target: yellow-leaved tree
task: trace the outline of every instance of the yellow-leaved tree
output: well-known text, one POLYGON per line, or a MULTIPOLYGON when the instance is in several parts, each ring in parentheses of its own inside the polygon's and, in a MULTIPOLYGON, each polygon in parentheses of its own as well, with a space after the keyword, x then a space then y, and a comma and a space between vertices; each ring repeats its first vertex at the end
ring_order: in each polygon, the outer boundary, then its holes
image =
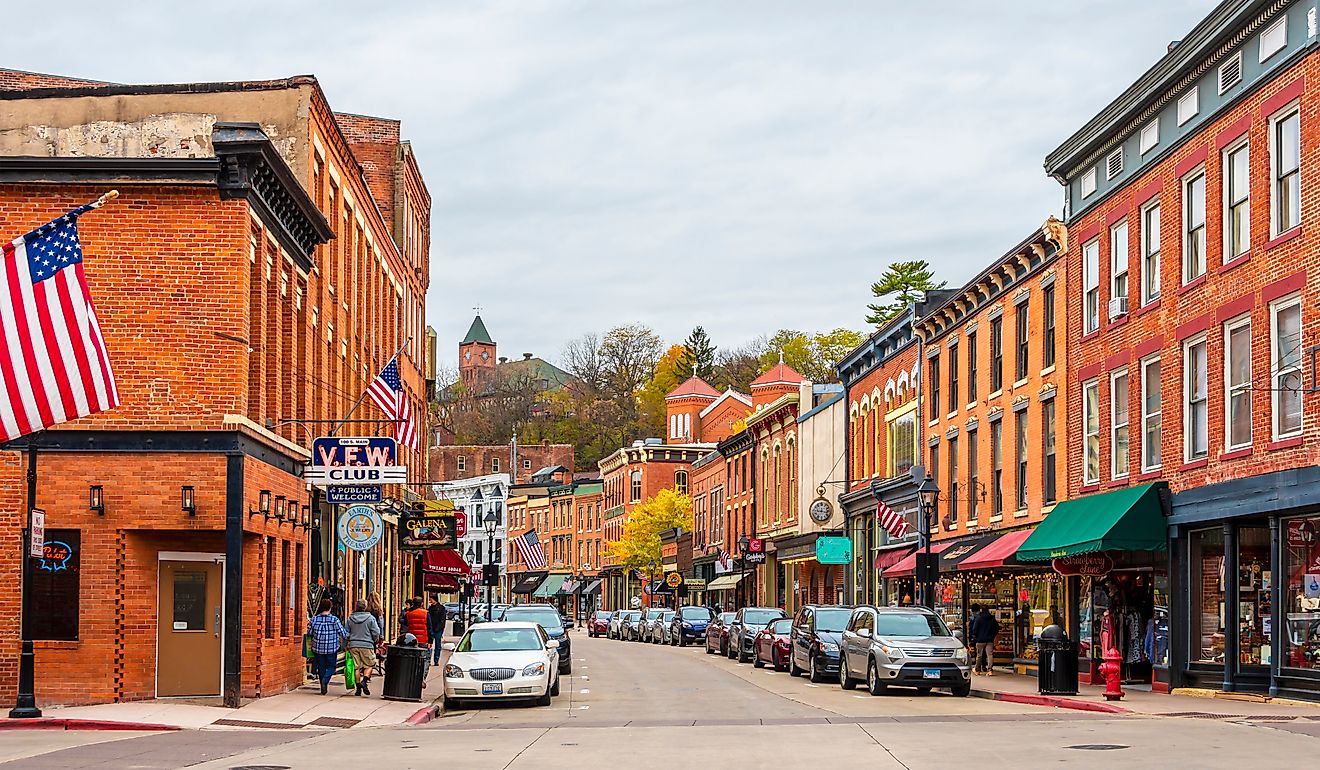
POLYGON ((607 542, 607 553, 628 570, 645 570, 649 562, 661 563, 661 532, 677 528, 690 532, 693 523, 692 504, 689 496, 666 488, 635 507, 619 540, 607 542))

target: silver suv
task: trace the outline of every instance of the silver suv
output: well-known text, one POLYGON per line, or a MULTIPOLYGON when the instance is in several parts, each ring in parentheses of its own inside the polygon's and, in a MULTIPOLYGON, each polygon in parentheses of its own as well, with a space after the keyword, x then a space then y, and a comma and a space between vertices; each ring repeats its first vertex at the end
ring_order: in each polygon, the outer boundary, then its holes
POLYGON ((913 687, 924 693, 935 687, 948 687, 955 696, 964 697, 970 695, 971 677, 967 651, 960 640, 954 637, 939 616, 925 608, 860 606, 855 609, 841 638, 840 686, 844 689, 853 690, 859 682, 864 682, 871 695, 883 694, 890 685, 913 687))

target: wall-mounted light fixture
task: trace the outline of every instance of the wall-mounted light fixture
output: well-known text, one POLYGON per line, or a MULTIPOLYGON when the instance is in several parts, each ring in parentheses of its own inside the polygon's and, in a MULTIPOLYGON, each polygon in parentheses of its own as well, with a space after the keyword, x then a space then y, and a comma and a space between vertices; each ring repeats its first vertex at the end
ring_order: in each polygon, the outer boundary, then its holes
POLYGON ((103 489, 101 485, 89 485, 89 510, 94 511, 99 515, 104 515, 105 511, 103 497, 103 489))
POLYGON ((271 496, 272 494, 270 490, 261 490, 259 494, 259 504, 257 509, 253 510, 249 510, 249 517, 260 514, 269 517, 271 506, 271 496))
MULTIPOLYGON (((276 520, 281 522, 284 520, 286 503, 285 497, 281 495, 277 495, 275 498, 273 516, 276 520)), ((271 515, 266 518, 271 518, 271 515)))
POLYGON ((194 486, 182 486, 181 491, 181 510, 191 516, 196 516, 196 509, 194 497, 194 486))

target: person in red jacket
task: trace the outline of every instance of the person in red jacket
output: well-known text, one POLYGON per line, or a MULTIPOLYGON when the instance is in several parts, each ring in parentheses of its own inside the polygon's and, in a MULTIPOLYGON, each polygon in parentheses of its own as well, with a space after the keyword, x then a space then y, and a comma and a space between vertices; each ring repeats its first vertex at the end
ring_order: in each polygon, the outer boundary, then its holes
POLYGON ((428 620, 428 612, 423 606, 423 601, 421 597, 413 597, 409 603, 409 609, 404 613, 405 631, 414 635, 420 647, 428 648, 424 658, 423 668, 422 687, 426 688, 426 681, 431 663, 430 640, 427 632, 428 620))

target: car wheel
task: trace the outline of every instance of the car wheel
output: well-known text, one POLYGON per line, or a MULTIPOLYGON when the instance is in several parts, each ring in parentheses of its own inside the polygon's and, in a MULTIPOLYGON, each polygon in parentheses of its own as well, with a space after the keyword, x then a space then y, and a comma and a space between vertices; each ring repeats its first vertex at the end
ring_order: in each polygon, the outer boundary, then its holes
POLYGON ((551 689, 548 685, 546 692, 541 696, 537 698, 535 702, 537 706, 550 706, 552 701, 552 696, 551 689))
POLYGON ((458 710, 459 706, 459 700, 447 696, 443 696, 442 703, 443 710, 447 712, 458 710))
POLYGON ((966 682, 961 684, 953 686, 951 690, 952 695, 956 697, 969 697, 971 690, 971 682, 966 682))
POLYGON ((762 659, 758 650, 753 651, 753 666, 758 669, 763 668, 765 664, 762 659))
POLYGON ((749 655, 744 651, 741 643, 739 643, 737 653, 737 662, 741 664, 749 661, 749 655))
POLYGON ((788 672, 791 677, 799 677, 803 673, 796 663, 796 656, 791 650, 788 657, 788 672))
POLYGON ((785 668, 780 659, 778 653, 772 653, 772 663, 774 671, 780 671, 785 668))
POLYGON ((878 673, 878 669, 873 660, 868 663, 867 684, 867 689, 870 695, 875 696, 883 694, 887 691, 887 685, 881 682, 878 673))
POLYGON ((858 681, 850 676, 845 656, 841 658, 839 681, 841 688, 845 690, 855 690, 858 681))
POLYGON ((823 681, 823 678, 819 672, 817 665, 816 657, 813 655, 809 655, 809 681, 813 683, 819 683, 823 681))
POLYGON ((560 692, 560 679, 556 677, 550 691, 550 695, 555 697, 559 696, 560 692))
POLYGON ((715 652, 712 650, 708 639, 707 639, 703 646, 706 654, 711 656, 715 652))

